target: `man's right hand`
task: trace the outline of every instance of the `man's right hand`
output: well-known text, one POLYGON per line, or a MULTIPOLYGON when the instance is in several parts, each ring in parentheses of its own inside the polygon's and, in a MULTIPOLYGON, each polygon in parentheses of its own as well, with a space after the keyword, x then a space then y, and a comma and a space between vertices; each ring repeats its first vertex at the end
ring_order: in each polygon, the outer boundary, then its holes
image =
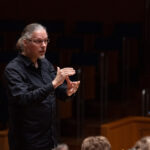
POLYGON ((54 89, 61 85, 61 83, 62 85, 67 76, 71 76, 75 74, 76 73, 74 69, 70 67, 62 68, 61 70, 58 66, 57 68, 57 73, 55 78, 52 82, 52 83, 54 87, 54 89))

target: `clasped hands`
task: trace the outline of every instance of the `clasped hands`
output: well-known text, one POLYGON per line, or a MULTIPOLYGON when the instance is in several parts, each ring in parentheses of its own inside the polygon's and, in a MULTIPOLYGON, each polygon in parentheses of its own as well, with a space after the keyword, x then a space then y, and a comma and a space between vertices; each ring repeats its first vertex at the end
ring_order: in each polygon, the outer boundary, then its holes
POLYGON ((57 73, 55 78, 52 82, 52 83, 54 87, 55 88, 56 88, 62 84, 63 84, 64 80, 66 80, 67 84, 67 95, 70 96, 75 93, 77 92, 75 91, 77 91, 80 84, 80 81, 71 81, 69 78, 69 76, 71 76, 75 74, 76 73, 74 69, 70 67, 62 68, 61 70, 58 66, 57 68, 57 73))

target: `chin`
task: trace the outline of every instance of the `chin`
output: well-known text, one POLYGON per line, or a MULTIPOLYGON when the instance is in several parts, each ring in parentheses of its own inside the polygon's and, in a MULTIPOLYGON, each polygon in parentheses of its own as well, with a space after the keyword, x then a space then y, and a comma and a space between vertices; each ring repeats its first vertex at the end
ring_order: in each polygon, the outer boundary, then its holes
POLYGON ((44 59, 45 57, 45 55, 41 55, 40 57, 39 55, 39 59, 44 59))

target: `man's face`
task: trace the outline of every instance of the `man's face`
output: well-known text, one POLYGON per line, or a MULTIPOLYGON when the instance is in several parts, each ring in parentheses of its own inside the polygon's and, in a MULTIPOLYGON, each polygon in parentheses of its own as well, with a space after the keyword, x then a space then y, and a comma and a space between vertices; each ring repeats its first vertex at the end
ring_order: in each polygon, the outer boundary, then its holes
POLYGON ((32 37, 29 39, 25 40, 25 47, 24 51, 26 56, 28 57, 33 61, 37 61, 38 58, 44 58, 45 56, 47 46, 48 42, 48 37, 46 31, 43 29, 36 31, 32 33, 32 37))

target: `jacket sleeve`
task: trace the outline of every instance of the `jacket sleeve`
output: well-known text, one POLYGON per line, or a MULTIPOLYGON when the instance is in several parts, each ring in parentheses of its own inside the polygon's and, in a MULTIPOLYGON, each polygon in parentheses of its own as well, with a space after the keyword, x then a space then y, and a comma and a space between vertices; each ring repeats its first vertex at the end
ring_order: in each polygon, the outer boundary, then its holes
POLYGON ((29 88, 29 84, 28 83, 23 80, 25 79, 21 76, 20 72, 16 71, 18 70, 14 68, 7 68, 4 73, 6 80, 8 89, 8 93, 10 97, 12 100, 11 102, 13 103, 17 103, 19 105, 28 105, 33 103, 37 103, 44 100, 51 92, 54 92, 54 88, 52 84, 53 83, 49 83, 43 86, 38 88, 32 89, 29 88))
MULTIPOLYGON (((69 96, 67 96, 67 86, 65 80, 64 83, 56 88, 55 90, 55 94, 58 99, 63 100, 63 101, 68 100, 69 96)), ((48 61, 49 65, 49 71, 51 75, 51 78, 54 79, 56 75, 56 72, 52 64, 48 61)))
POLYGON ((56 87, 55 94, 56 92, 56 97, 60 99, 60 100, 64 100, 63 101, 68 99, 70 97, 68 96, 67 95, 67 87, 65 83, 63 84, 57 88, 56 87))

